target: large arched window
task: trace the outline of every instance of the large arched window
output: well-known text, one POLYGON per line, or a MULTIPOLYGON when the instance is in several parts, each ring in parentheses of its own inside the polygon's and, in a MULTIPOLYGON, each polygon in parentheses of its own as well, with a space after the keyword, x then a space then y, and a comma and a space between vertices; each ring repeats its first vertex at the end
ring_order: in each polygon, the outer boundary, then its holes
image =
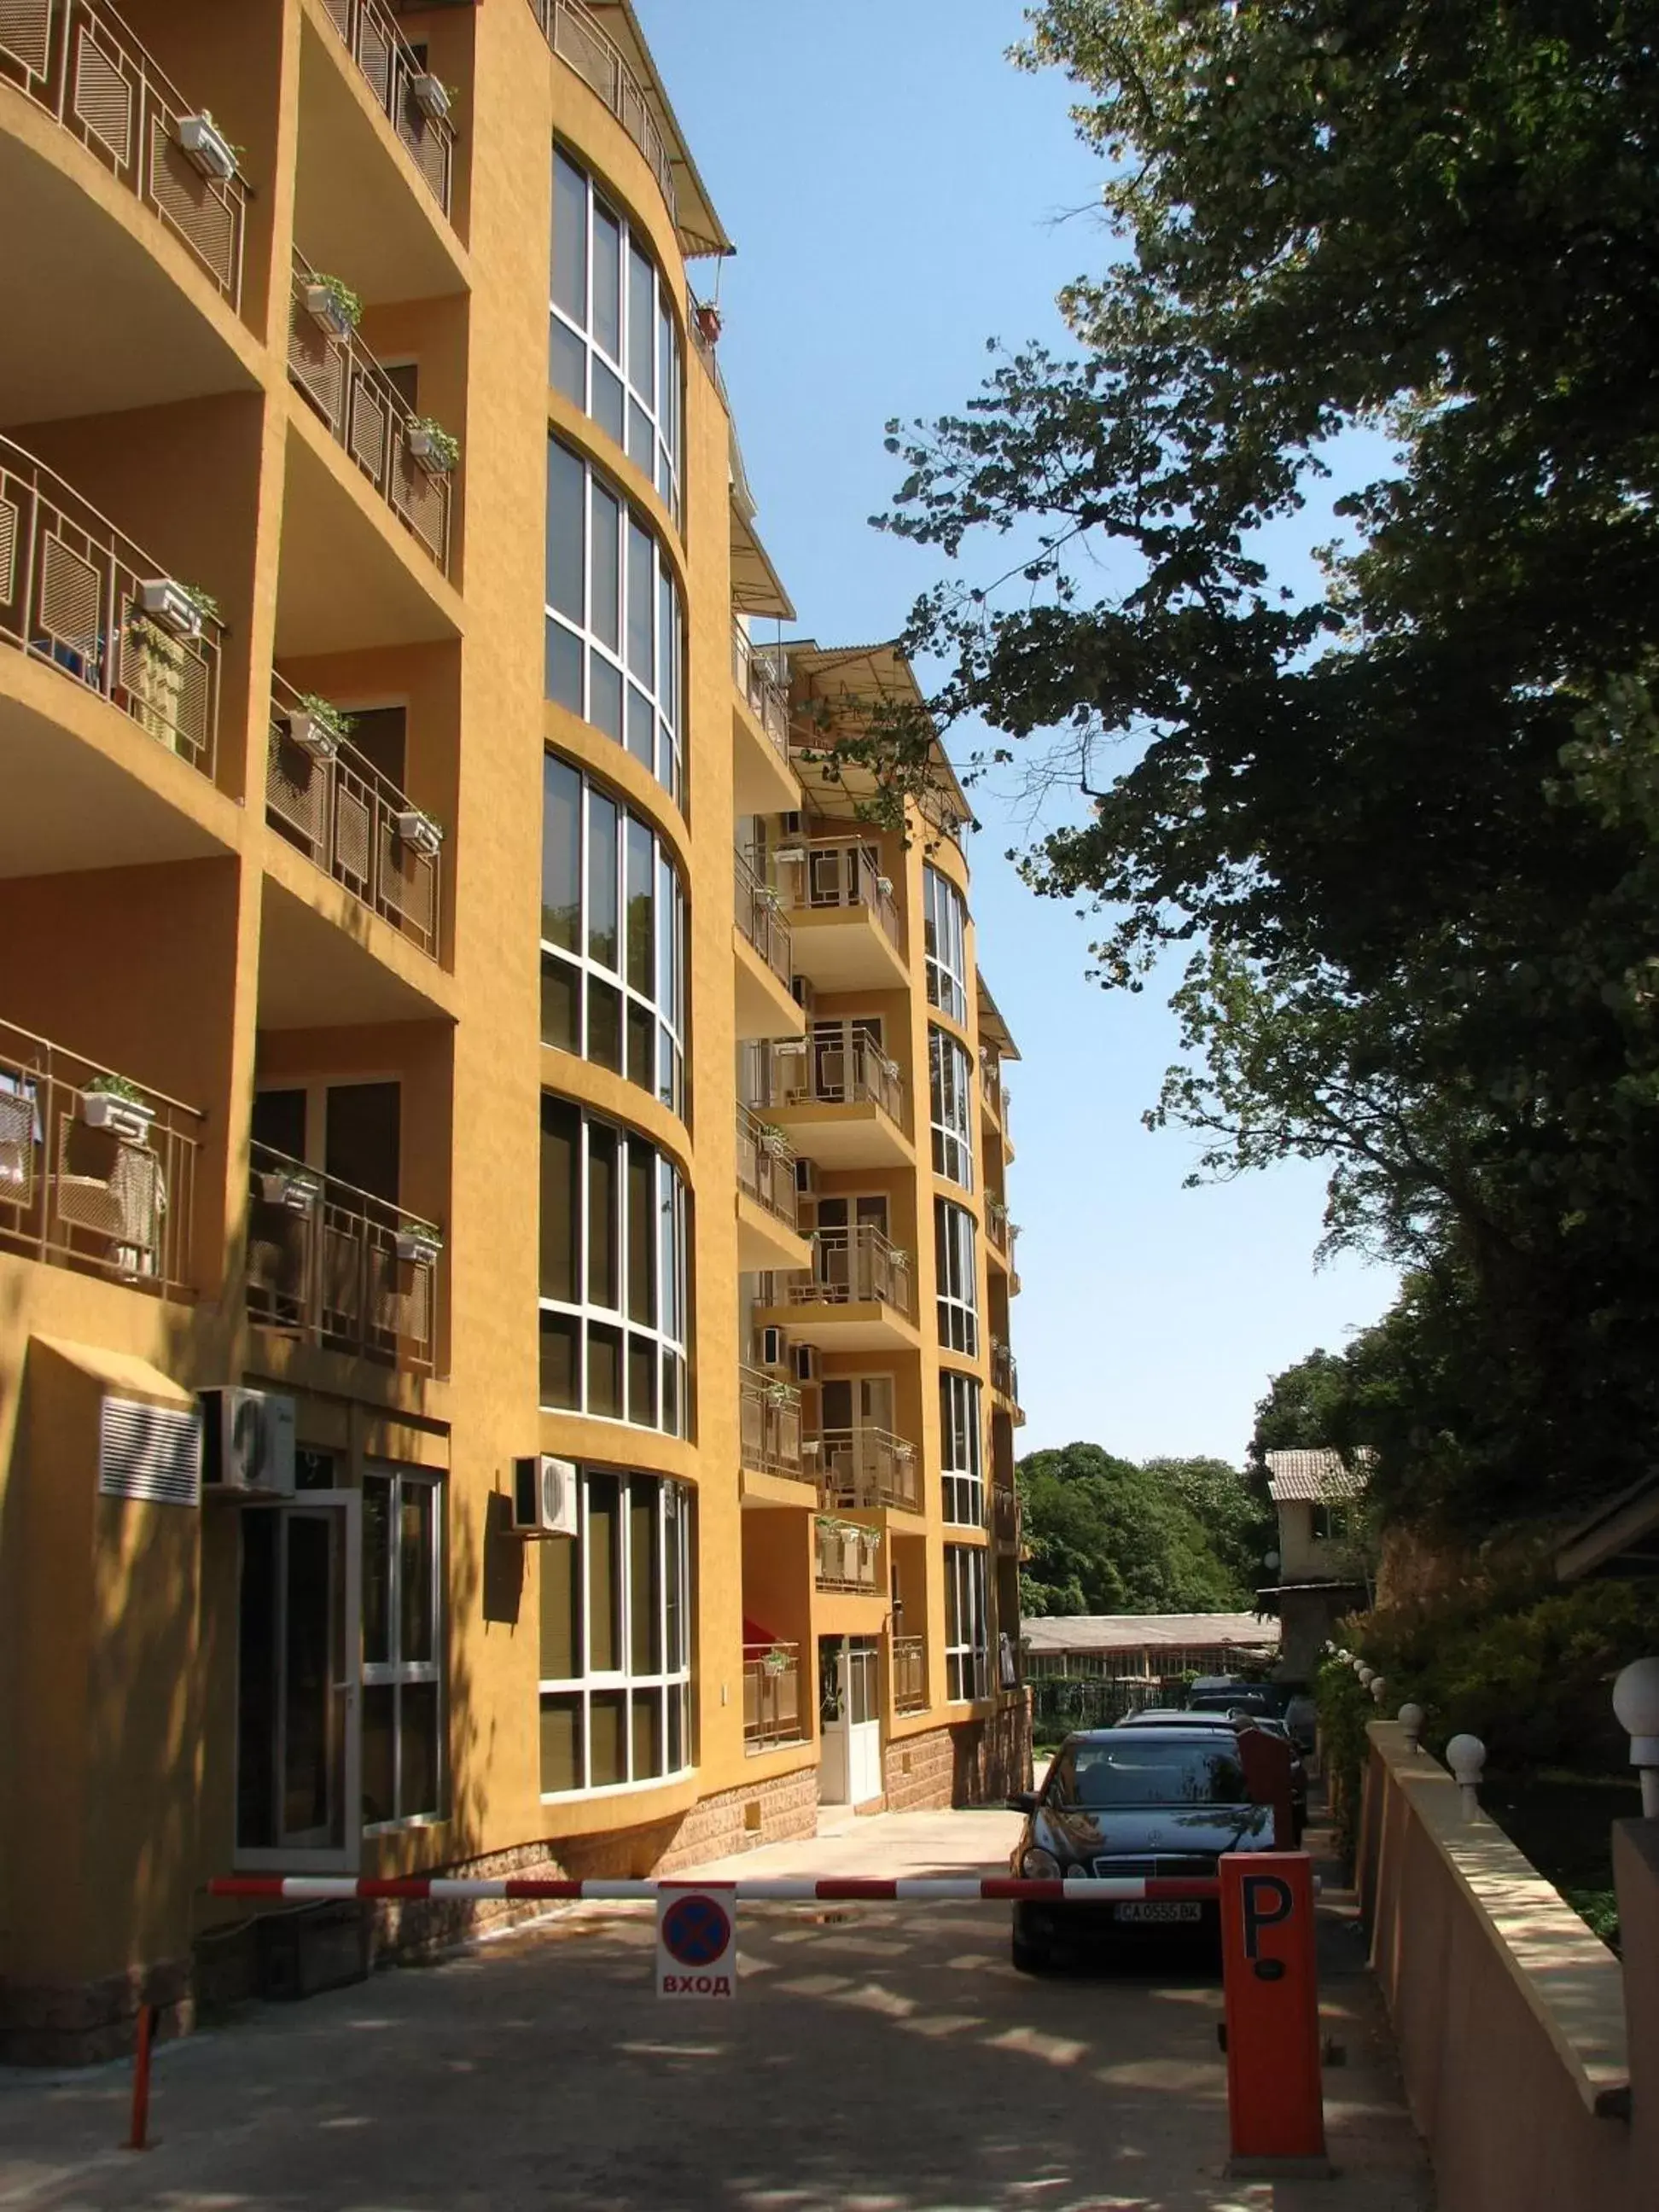
POLYGON ((549 752, 544 757, 542 917, 542 1039, 626 1076, 684 1116, 685 897, 668 848, 650 825, 570 763, 549 752))
POLYGON ((929 1027, 932 1158, 934 1172, 971 1191, 973 1187, 972 1107, 972 1062, 964 1046, 937 1025, 929 1027))
POLYGON ((961 1023, 967 1021, 966 963, 966 910, 960 894, 942 873, 927 865, 923 871, 924 925, 927 999, 961 1023))
POLYGON ((579 1471, 579 1534, 541 1545, 539 1784, 544 1796, 560 1796, 675 1776, 696 1765, 690 1708, 690 1576, 691 1552, 691 1493, 684 1486, 653 1477, 586 1467, 579 1471))
POLYGON ((674 1165, 643 1138, 584 1112, 574 1103, 544 1092, 541 1109, 540 1238, 540 1403, 544 1409, 572 1411, 683 1436, 686 1427, 687 1220, 684 1189, 674 1165))
POLYGON ((672 568, 648 525, 605 477, 562 440, 549 438, 547 462, 545 578, 545 695, 625 746, 678 800, 682 792, 682 621, 678 592, 672 568))
POLYGON ((942 1346, 972 1358, 978 1355, 979 1331, 977 1294, 976 1224, 968 1210, 942 1199, 935 1200, 938 1340, 942 1346))
POLYGON ((679 521, 682 398, 681 343, 669 289, 643 238, 597 192, 586 173, 560 149, 553 156, 554 223, 550 289, 549 381, 598 423, 641 470, 679 521))

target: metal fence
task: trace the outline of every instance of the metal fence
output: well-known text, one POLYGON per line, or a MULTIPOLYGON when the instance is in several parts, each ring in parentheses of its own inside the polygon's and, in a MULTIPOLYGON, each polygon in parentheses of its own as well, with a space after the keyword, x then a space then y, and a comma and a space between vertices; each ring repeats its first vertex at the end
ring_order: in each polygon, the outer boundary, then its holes
POLYGON ((896 1713, 911 1713, 926 1710, 927 1703, 926 1682, 926 1643, 922 1637, 893 1637, 890 1644, 893 1705, 896 1713))
POLYGON ((551 49, 598 94, 640 149, 654 173, 670 214, 678 221, 678 200, 669 149, 651 111, 645 93, 623 57, 591 13, 576 0, 529 0, 532 10, 551 49))
POLYGON ((815 1441, 820 1495, 827 1506, 872 1510, 886 1505, 912 1511, 921 1510, 916 1451, 911 1443, 878 1426, 861 1426, 857 1428, 822 1430, 815 1441))
POLYGON ((814 1262, 811 1274, 775 1275, 773 1284, 781 1289, 783 1302, 791 1304, 876 1303, 889 1305, 909 1320, 915 1320, 915 1303, 909 1259, 870 1224, 859 1224, 850 1229, 819 1229, 811 1232, 814 1262))
POLYGON ((744 1644, 743 1648, 744 1698, 744 1729, 745 1750, 753 1753, 803 1739, 800 1694, 799 1646, 793 1642, 744 1644))
POLYGON ((732 630, 733 681, 779 756, 787 763, 789 751, 787 685, 780 680, 767 656, 755 647, 741 624, 734 619, 732 630))
POLYGON ((734 848, 734 912, 738 927, 782 982, 789 983, 792 974, 792 933, 777 891, 764 880, 750 859, 741 848, 734 848))
POLYGON ((844 1037, 811 1035, 799 1045, 774 1046, 772 1082, 775 1103, 785 1108, 815 1103, 877 1105, 907 1135, 909 1129, 908 1102, 900 1071, 866 1033, 854 1029, 844 1037))
POLYGON ((740 1101, 737 1106, 737 1180, 738 1188, 793 1231, 798 1229, 798 1201, 795 1151, 782 1131, 768 1125, 740 1101))
POLYGON ((1053 1677, 1030 1678, 1034 1729, 1046 1729, 1057 1736, 1073 1729, 1109 1726, 1128 1713, 1177 1701, 1177 1684, 1145 1679, 1053 1677))
POLYGON ((811 1471, 804 1466, 800 1391, 756 1369, 742 1366, 740 1370, 740 1449, 743 1466, 749 1470, 810 1482, 814 1480, 811 1471))
POLYGON ((430 116, 421 106, 413 88, 426 73, 381 0, 325 0, 325 6, 367 83, 447 216, 451 210, 454 131, 447 116, 430 116))

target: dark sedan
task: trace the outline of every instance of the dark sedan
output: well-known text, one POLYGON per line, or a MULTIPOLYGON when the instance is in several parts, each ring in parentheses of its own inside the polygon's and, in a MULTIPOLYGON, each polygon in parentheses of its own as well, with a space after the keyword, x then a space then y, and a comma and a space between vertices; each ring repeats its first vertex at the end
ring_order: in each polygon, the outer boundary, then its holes
POLYGON ((1115 1725, 1119 1729, 1171 1728, 1194 1729, 1201 1733, 1254 1727, 1291 1746, 1291 1790, 1295 1841, 1299 1844, 1308 1820, 1309 1783, 1306 1766, 1288 1725, 1284 1721, 1243 1710, 1233 1713, 1183 1709, 1148 1709, 1122 1717, 1115 1725))
MULTIPOLYGON (((1212 1735, 1185 1727, 1090 1730, 1069 1735, 1054 1758, 1042 1789, 1008 1801, 1028 1818, 1010 1863, 1012 1873, 1029 1878, 1214 1875, 1223 1852, 1272 1849, 1272 1810, 1250 1802, 1236 1742, 1224 1729, 1212 1735)), ((1098 1903, 1019 1903, 1013 1907, 1012 1961, 1023 1972, 1043 1972, 1062 1954, 1092 1942, 1139 1939, 1181 1932, 1216 1936, 1219 1912, 1214 1902, 1109 1901, 1098 1903)))

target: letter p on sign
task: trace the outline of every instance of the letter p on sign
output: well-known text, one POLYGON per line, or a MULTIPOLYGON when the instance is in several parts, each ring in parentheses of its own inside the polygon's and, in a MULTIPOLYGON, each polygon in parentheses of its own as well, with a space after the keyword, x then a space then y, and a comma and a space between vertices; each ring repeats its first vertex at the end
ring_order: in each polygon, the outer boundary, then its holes
POLYGON ((735 1884, 663 1885, 658 1899, 657 1986, 659 1996, 675 1998, 733 1997, 736 1978, 735 1884))
POLYGON ((1323 2127, 1314 1899, 1310 1858, 1303 1852, 1229 1853, 1219 1860, 1229 2106, 1233 2172, 1328 2171, 1323 2127))

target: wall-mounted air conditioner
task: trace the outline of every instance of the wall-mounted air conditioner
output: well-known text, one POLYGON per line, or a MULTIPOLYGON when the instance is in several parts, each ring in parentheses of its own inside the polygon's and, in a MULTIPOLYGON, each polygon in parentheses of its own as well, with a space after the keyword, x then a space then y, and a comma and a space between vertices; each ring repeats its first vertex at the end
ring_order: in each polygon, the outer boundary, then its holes
POLYGON ((815 1196, 820 1188, 817 1164, 811 1159, 798 1156, 795 1164, 795 1185, 798 1196, 815 1196))
POLYGON ((760 1363, 763 1367, 769 1369, 784 1367, 787 1360, 789 1347, 787 1333, 780 1327, 770 1325, 763 1328, 761 1334, 760 1363))
POLYGON ((203 1413, 203 1494, 237 1499, 264 1500, 292 1498, 295 1488, 295 1401, 288 1395, 228 1386, 199 1393, 203 1413))
POLYGON ((815 1384, 820 1380, 821 1366, 819 1347, 810 1344, 800 1344, 793 1346, 793 1358, 795 1379, 799 1383, 815 1384))
POLYGON ((513 1533, 528 1538, 575 1536, 579 1532, 578 1470, 574 1462, 544 1454, 515 1458, 513 1464, 513 1533))

